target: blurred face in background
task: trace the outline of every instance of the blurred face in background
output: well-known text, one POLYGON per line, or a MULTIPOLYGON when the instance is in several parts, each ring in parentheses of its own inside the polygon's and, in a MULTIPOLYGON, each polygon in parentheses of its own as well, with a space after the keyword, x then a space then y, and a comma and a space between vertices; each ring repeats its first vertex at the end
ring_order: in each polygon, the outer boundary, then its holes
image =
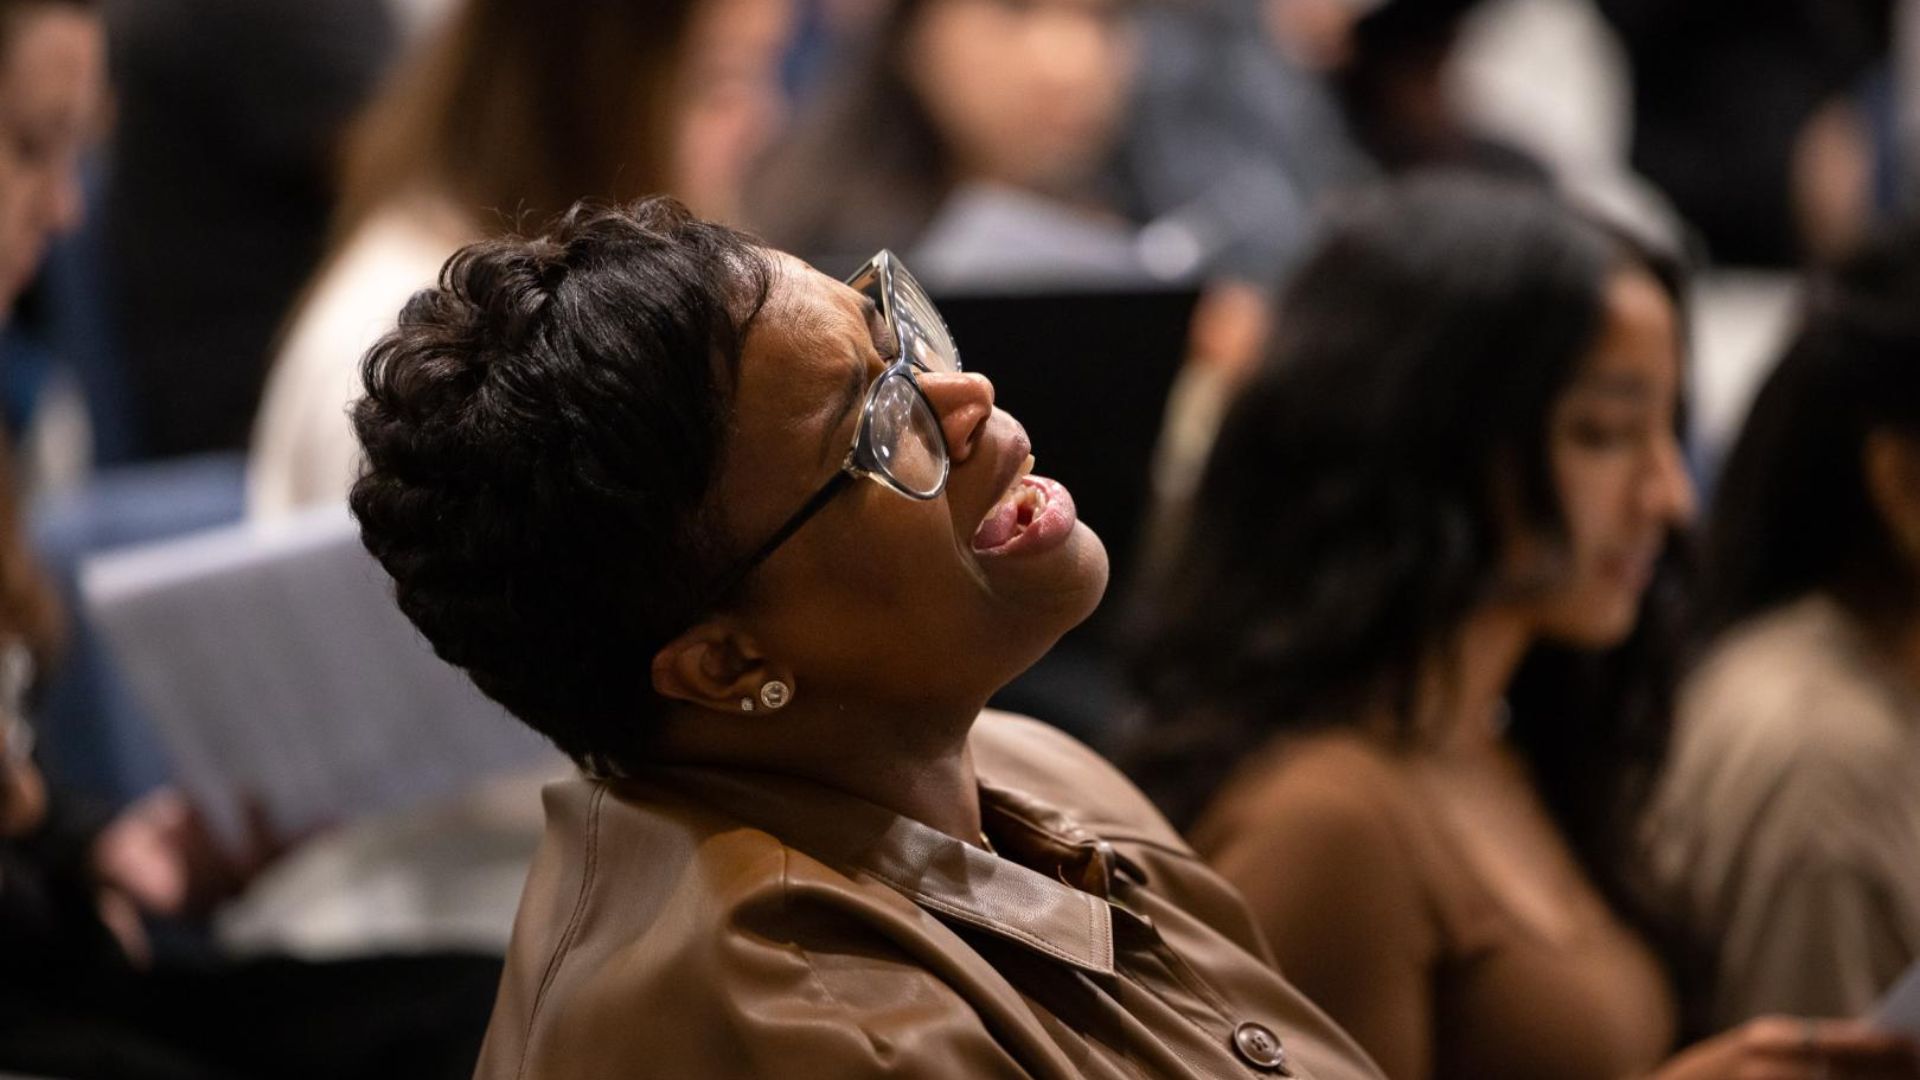
POLYGON ((794 19, 792 0, 706 0, 689 28, 677 119, 674 189, 697 215, 715 220, 736 220, 749 166, 778 133, 788 107, 780 81, 782 56, 792 34, 794 19))
POLYGON ((1067 192, 1087 179, 1102 164, 1121 119, 1135 64, 1135 30, 1128 0, 931 0, 907 33, 900 59, 903 79, 912 88, 955 159, 962 180, 996 182, 1044 193, 1067 192))
MULTIPOLYGON (((1618 644, 1631 633, 1656 565, 1673 530, 1691 518, 1695 497, 1676 430, 1681 377, 1677 316, 1666 291, 1651 274, 1635 269, 1616 274, 1607 287, 1604 324, 1600 337, 1549 417, 1548 446, 1552 472, 1566 524, 1566 540, 1552 588, 1538 596, 1532 613, 1539 634, 1569 645, 1600 649, 1618 644)), ((1519 573, 1540 554, 1533 544, 1521 544, 1519 573)))
POLYGON ((32 4, 16 10, 4 28, 0 48, 0 308, 10 308, 20 291, 30 282, 51 240, 79 224, 83 210, 78 171, 82 153, 101 120, 105 99, 105 41, 101 24, 94 15, 58 4, 32 4))

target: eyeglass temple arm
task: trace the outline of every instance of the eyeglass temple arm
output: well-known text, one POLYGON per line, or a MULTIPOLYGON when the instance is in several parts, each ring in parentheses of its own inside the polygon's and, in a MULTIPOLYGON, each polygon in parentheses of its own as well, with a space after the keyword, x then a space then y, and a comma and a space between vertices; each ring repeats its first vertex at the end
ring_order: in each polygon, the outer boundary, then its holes
POLYGON ((724 598, 750 573, 828 504, 845 486, 856 478, 856 474, 844 468, 828 481, 773 534, 770 538, 715 585, 711 594, 715 603, 724 598))

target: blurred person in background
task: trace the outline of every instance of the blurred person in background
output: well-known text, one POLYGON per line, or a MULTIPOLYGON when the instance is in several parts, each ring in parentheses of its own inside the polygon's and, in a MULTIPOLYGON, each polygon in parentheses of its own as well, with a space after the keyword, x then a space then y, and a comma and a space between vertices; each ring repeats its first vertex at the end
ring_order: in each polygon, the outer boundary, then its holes
MULTIPOLYGON (((247 961, 166 955, 148 935, 145 918, 196 917, 244 882, 271 850, 262 833, 237 855, 216 844, 199 816, 177 793, 163 790, 112 816, 49 786, 35 762, 25 713, 38 679, 60 664, 65 629, 58 602, 26 548, 5 457, 0 455, 0 1069, 105 1080, 238 1076, 464 1076, 468 1072, 499 967, 492 959, 445 956, 315 966, 284 958, 247 961)), ((0 0, 0 313, 9 310, 54 238, 80 222, 79 161, 105 103, 105 37, 97 9, 87 0, 0 0)))
POLYGON ((1723 474, 1708 532, 1703 618, 1714 645, 1683 693, 1675 752, 1655 803, 1650 839, 1659 880, 1714 963, 1705 1021, 1723 1027, 1767 1011, 1863 1015, 1920 953, 1920 230, 1909 224, 1831 274, 1817 277, 1799 335, 1762 388, 1723 474))
POLYGON ((1888 59, 1892 0, 1597 0, 1597 5, 1618 31, 1633 68, 1633 167, 1666 192, 1682 215, 1701 232, 1714 259, 1731 265, 1781 267, 1838 258, 1863 237, 1875 210, 1875 148, 1864 83, 1888 59))
POLYGON ((266 517, 345 498, 358 455, 344 410, 356 394, 355 365, 411 293, 432 283, 443 261, 458 247, 528 217, 550 216, 582 197, 626 198, 657 191, 677 191, 709 213, 732 214, 748 161, 779 120, 778 58, 786 33, 788 0, 575 0, 537 5, 508 0, 466 0, 426 49, 409 60, 355 126, 348 143, 344 184, 330 251, 292 317, 255 424, 248 479, 248 513, 266 517))
POLYGON ((1135 68, 1138 41, 1132 0, 902 0, 881 12, 838 85, 824 88, 790 133, 759 166, 748 196, 745 221, 779 247, 849 268, 867 252, 885 245, 915 254, 950 199, 974 191, 1002 192, 1060 221, 1082 220, 1087 230, 1130 231, 1116 193, 1105 182, 1135 68))
MULTIPOLYGON (((1114 262, 1138 261, 1136 274, 1169 280, 1232 279, 1266 289, 1304 246, 1312 207, 1324 191, 1367 177, 1367 164, 1349 143, 1336 107, 1317 76, 1283 55, 1257 0, 1208 0, 1175 4, 1112 0, 1057 0, 1040 3, 917 1, 887 6, 838 42, 855 59, 845 78, 829 86, 760 175, 749 220, 784 244, 825 257, 853 255, 883 241, 914 252, 931 276, 947 261, 943 213, 985 189, 1088 226, 1101 225, 1131 243, 1135 226, 1156 226, 1114 262), (835 195, 850 188, 883 201, 884 216, 851 214, 835 195)), ((968 276, 1005 285, 1026 268, 994 266, 968 276)), ((1063 261, 1041 238, 1019 256, 1032 262, 1063 261)), ((1079 267, 1081 279, 1114 269, 1091 264, 1079 267)), ((1064 262, 1057 278, 1076 284, 1064 262)))
POLYGON ((1047 1077, 1055 1080, 1296 1075, 1345 1080, 1378 1076, 1359 1050, 1274 971, 1242 906, 1113 767, 1055 728, 983 709, 987 699, 1096 608, 1107 581, 1106 553, 1062 486, 1035 473, 1029 440, 982 375, 966 370, 937 312, 898 260, 881 251, 846 284, 659 198, 621 208, 578 207, 541 236, 486 241, 462 250, 367 357, 354 421, 369 462, 350 499, 367 547, 394 578, 398 603, 440 654, 576 762, 583 773, 546 789, 548 832, 529 876, 479 1077, 1047 1077))
POLYGON ((1453 1076, 1562 1078, 1919 1075, 1907 1044, 1848 1024, 1767 1020, 1670 1058, 1679 1008, 1656 944, 1657 914, 1643 899, 1631 828, 1665 744, 1676 629, 1676 541, 1694 498, 1680 449, 1681 334, 1677 274, 1665 261, 1530 187, 1440 177, 1367 197, 1336 222, 1283 295, 1268 361, 1232 405, 1197 495, 1186 549, 1173 565, 1138 667, 1155 719, 1139 774, 1210 861, 1244 893, 1282 968, 1397 1080, 1453 1076))
POLYGON ((1376 170, 1354 143, 1322 71, 1299 60, 1275 11, 1294 0, 1186 0, 1142 5, 1138 15, 1141 36, 1140 63, 1113 173, 1138 218, 1180 228, 1190 238, 1204 276, 1246 283, 1262 309, 1280 278, 1308 249, 1320 204, 1330 194, 1371 180, 1376 170))
POLYGON ((1510 178, 1543 181, 1549 177, 1545 166, 1520 148, 1479 129, 1456 98, 1451 81, 1464 25, 1483 5, 1482 0, 1265 0, 1265 21, 1281 52, 1303 69, 1320 74, 1334 86, 1352 135, 1379 166, 1393 173, 1436 167, 1481 171, 1510 178))
MULTIPOLYGON (((1360 142, 1384 168, 1397 173, 1428 166, 1468 169, 1511 178, 1545 182, 1550 178, 1544 166, 1521 149, 1476 129, 1454 99, 1449 79, 1462 24, 1482 0, 1386 0, 1363 11, 1352 24, 1343 50, 1329 52, 1338 57, 1334 72, 1348 120, 1360 142)), ((1275 0, 1275 4, 1326 5, 1342 0, 1275 0)))

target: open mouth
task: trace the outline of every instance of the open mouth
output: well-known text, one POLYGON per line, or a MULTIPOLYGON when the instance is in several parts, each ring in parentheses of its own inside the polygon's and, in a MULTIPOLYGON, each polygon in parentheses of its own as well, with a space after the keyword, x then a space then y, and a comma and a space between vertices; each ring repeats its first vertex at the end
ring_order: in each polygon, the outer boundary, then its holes
POLYGON ((1028 553, 1051 548, 1064 540, 1077 520, 1077 513, 1070 494, 1056 481, 1031 474, 1034 458, 1028 455, 1007 490, 983 518, 972 539, 972 546, 976 552, 995 555, 1028 553))

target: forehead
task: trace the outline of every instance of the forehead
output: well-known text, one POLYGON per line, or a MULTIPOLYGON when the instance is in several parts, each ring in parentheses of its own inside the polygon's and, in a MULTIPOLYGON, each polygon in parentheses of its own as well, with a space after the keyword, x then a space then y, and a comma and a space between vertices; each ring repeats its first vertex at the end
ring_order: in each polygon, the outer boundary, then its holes
POLYGON ((868 301, 856 291, 785 253, 771 253, 772 279, 767 299, 753 324, 743 347, 735 412, 744 424, 775 423, 781 426, 804 426, 854 370, 863 371, 876 353, 869 328, 868 301))
POLYGON ((1666 289, 1649 272, 1635 269, 1621 272, 1611 277, 1605 294, 1604 323, 1600 335, 1571 389, 1621 393, 1662 391, 1676 386, 1680 375, 1680 345, 1677 313, 1666 289))
POLYGON ((771 256, 773 279, 767 302, 756 330, 763 327, 792 346, 826 346, 850 333, 866 336, 866 300, 862 295, 843 283, 821 273, 803 261, 786 253, 774 252, 771 256))

